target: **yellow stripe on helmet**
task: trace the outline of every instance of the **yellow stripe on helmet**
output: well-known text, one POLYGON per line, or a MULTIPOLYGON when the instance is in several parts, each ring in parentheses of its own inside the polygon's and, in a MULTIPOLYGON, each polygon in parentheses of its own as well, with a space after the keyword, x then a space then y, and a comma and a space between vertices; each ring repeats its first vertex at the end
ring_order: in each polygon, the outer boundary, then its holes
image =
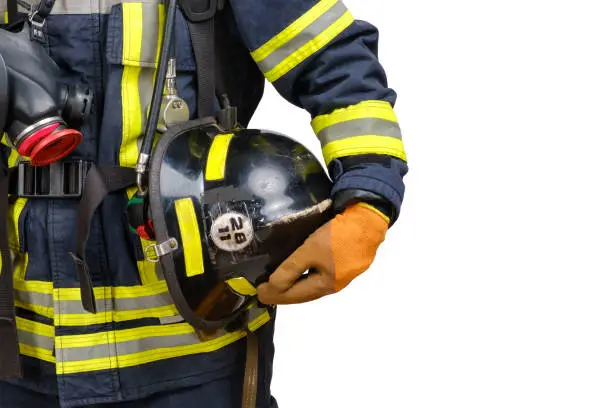
POLYGON ((192 199, 187 197, 178 200, 174 202, 177 219, 180 232, 187 277, 191 277, 204 274, 205 270, 201 240, 198 222, 192 199))
POLYGON ((205 176, 208 181, 224 180, 225 174, 226 161, 230 143, 234 135, 235 134, 220 134, 215 136, 208 155, 206 166, 206 171, 205 176))

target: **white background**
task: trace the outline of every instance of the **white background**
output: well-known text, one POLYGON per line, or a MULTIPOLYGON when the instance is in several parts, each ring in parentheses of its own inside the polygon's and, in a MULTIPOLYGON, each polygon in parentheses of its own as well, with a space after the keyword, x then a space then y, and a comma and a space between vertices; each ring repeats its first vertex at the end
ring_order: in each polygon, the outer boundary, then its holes
MULTIPOLYGON (((389 233, 372 268, 341 293, 310 304, 280 308, 276 340, 277 349, 273 389, 281 408, 376 407, 444 408, 461 407, 578 407, 583 408, 612 407, 612 1, 455 1, 344 0, 355 16, 374 23, 381 31, 380 54, 392 87, 399 93, 396 109, 404 133, 411 171, 405 179, 407 190, 401 218, 389 233)), ((308 114, 282 100, 270 87, 252 125, 292 134, 319 154, 318 143, 310 130, 308 114)))

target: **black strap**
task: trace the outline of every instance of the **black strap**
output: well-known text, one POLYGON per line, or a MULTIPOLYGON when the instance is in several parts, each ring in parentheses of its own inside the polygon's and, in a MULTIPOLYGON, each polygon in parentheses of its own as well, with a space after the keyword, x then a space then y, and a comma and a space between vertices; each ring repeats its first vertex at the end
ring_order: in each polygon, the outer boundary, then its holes
MULTIPOLYGON (((8 223, 9 205, 9 169, 3 157, 0 161, 0 217, 0 250, 2 265, 0 272, 0 380, 22 378, 23 374, 20 358, 19 343, 17 333, 13 285, 13 266, 11 253, 9 245, 8 223)), ((7 0, 7 9, 9 24, 18 21, 18 7, 17 0, 7 0)))
POLYGON ((41 0, 37 8, 36 9, 36 14, 33 18, 36 20, 41 21, 45 20, 51 13, 52 10, 55 2, 55 0, 41 0))
POLYGON ((9 184, 8 167, 4 161, 0 159, 0 214, 4 217, 0 221, 0 250, 2 262, 2 266, 0 274, 0 380, 12 378, 22 378, 22 373, 19 351, 16 322, 13 286, 13 265, 9 246, 8 227, 8 188, 9 184))
POLYGON ((223 6, 216 0, 180 0, 180 6, 188 21, 189 30, 195 58, 198 85, 197 110, 198 117, 201 118, 214 115, 215 84, 215 51, 214 43, 215 28, 215 17, 217 10, 223 6))
POLYGON ((251 56, 249 50, 241 40, 236 25, 231 3, 226 1, 223 10, 216 14, 215 31, 215 85, 217 94, 221 100, 223 106, 224 97, 228 98, 231 105, 237 108, 237 119, 240 126, 247 127, 264 93, 265 79, 261 71, 251 56))
POLYGON ((56 0, 41 0, 38 5, 34 7, 27 2, 23 0, 7 0, 7 11, 8 15, 9 23, 14 23, 19 18, 18 11, 18 6, 20 5, 25 8, 30 10, 30 9, 35 11, 32 17, 33 20, 40 23, 42 22, 50 15, 56 0))
POLYGON ((257 399, 258 377, 259 343, 257 334, 247 329, 246 360, 243 387, 242 404, 242 408, 255 408, 257 399))
POLYGON ((88 172, 82 197, 79 204, 77 216, 77 246, 76 253, 70 253, 77 266, 77 271, 80 284, 82 302, 85 310, 96 314, 96 307, 92 279, 85 258, 86 245, 89 237, 91 221, 96 210, 106 196, 111 193, 136 184, 136 176, 135 169, 131 168, 108 165, 93 166, 88 172))
POLYGON ((9 23, 14 23, 18 18, 18 4, 17 0, 7 0, 7 10, 9 23))

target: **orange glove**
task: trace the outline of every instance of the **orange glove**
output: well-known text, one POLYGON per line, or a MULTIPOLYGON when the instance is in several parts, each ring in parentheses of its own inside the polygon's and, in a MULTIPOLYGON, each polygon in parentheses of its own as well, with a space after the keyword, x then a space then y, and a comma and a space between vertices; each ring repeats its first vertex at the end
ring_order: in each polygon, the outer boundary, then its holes
POLYGON ((316 231, 287 259, 271 274, 269 281, 258 286, 258 299, 265 304, 291 304, 308 302, 339 291, 346 287, 350 282, 369 268, 375 257, 378 248, 385 238, 389 225, 389 219, 374 207, 360 203, 350 206, 316 231), (315 269, 306 275, 303 274, 310 269, 315 269))

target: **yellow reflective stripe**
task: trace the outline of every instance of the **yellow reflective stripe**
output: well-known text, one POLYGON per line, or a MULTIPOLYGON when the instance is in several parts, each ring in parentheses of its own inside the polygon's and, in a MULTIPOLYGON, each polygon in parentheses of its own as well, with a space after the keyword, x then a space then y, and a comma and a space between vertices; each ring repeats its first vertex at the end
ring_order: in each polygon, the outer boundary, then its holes
POLYGON ((128 24, 124 24, 123 37, 123 49, 122 62, 124 65, 128 65, 132 63, 139 64, 140 62, 141 50, 141 43, 143 27, 143 7, 142 3, 136 2, 125 2, 122 4, 123 18, 124 23, 130 23, 128 24))
POLYGON ((9 22, 9 16, 8 11, 5 11, 4 14, 4 24, 8 24, 9 22))
POLYGON ((94 291, 97 301, 116 301, 116 306, 125 307, 126 310, 105 311, 94 315, 87 312, 79 313, 61 313, 62 310, 74 309, 73 306, 62 302, 79 302, 80 306, 81 297, 79 288, 53 288, 51 282, 33 281, 26 281, 15 279, 14 284, 15 290, 24 294, 17 293, 15 302, 17 306, 54 320, 56 324, 70 326, 82 326, 92 324, 108 323, 114 321, 127 321, 142 318, 157 318, 178 316, 178 312, 174 304, 138 309, 138 302, 135 307, 127 305, 123 306, 120 300, 124 299, 138 301, 142 298, 142 305, 151 304, 151 296, 167 294, 168 290, 165 281, 160 281, 154 284, 143 286, 109 287, 95 287, 94 291), (54 307, 53 302, 60 313, 54 314, 54 307), (29 301, 22 301, 21 298, 29 301))
POLYGON ((279 64, 273 69, 264 73, 265 77, 271 82, 275 82, 294 68, 324 47, 353 23, 354 19, 350 11, 346 11, 343 15, 325 30, 303 46, 293 53, 279 64))
POLYGON ((13 205, 9 206, 9 212, 8 216, 10 221, 8 226, 10 239, 9 240, 10 246, 14 251, 19 252, 21 243, 20 244, 19 227, 19 220, 22 212, 28 200, 24 198, 18 198, 13 205))
POLYGON ((239 294, 247 296, 253 296, 257 294, 256 288, 244 277, 234 278, 225 281, 233 290, 239 294))
POLYGON ((122 342, 145 339, 151 337, 156 337, 178 335, 195 333, 194 327, 187 323, 180 323, 167 326, 149 326, 131 329, 112 331, 81 335, 74 335, 58 336, 57 339, 61 344, 61 348, 66 348, 89 347, 108 344, 110 342, 122 342))
MULTIPOLYGON (((18 152, 17 150, 13 149, 12 148, 8 159, 8 166, 11 167, 15 167, 20 159, 21 157, 18 152)), ((23 158, 25 162, 26 161, 30 159, 29 158, 23 158)))
POLYGON ((14 289, 19 291, 26 292, 30 292, 48 295, 53 295, 53 283, 46 281, 38 281, 26 280, 14 279, 14 289))
POLYGON ((54 327, 25 319, 20 317, 16 317, 16 324, 18 331, 19 345, 21 354, 53 363, 55 360, 53 353, 55 347, 54 332, 54 327))
MULTIPOLYGON (((156 269, 158 264, 148 261, 146 258, 142 260, 137 260, 137 265, 141 279, 143 285, 150 285, 161 281, 156 269)), ((143 253, 147 247, 155 243, 155 241, 150 241, 139 237, 143 253)))
POLYGON ((81 361, 57 362, 57 374, 68 374, 100 370, 121 368, 141 365, 161 360, 195 354, 215 351, 225 346, 238 340, 247 334, 243 331, 233 332, 212 340, 200 343, 189 345, 154 349, 132 354, 122 355, 111 358, 107 357, 81 361))
POLYGON ((259 48, 251 53, 252 57, 256 62, 260 62, 277 49, 279 48, 295 37, 307 27, 329 10, 339 0, 322 0, 282 31, 259 48))
POLYGON ((31 311, 42 316, 50 319, 54 319, 54 310, 53 306, 43 306, 24 302, 20 300, 16 299, 15 302, 15 306, 23 309, 31 311))
POLYGON ((269 313, 266 309, 263 313, 256 318, 248 322, 248 327, 251 332, 254 332, 266 323, 271 319, 271 317, 269 313))
POLYGON ((364 154, 377 154, 394 156, 406 161, 406 155, 404 151, 404 146, 402 140, 392 137, 372 135, 362 135, 339 140, 331 142, 323 147, 323 155, 327 166, 334 158, 364 154))
MULTIPOLYGON (((221 332, 216 335, 203 341, 199 339, 194 328, 189 323, 181 323, 168 326, 152 326, 83 335, 70 335, 58 336, 56 340, 58 357, 57 370, 58 374, 65 374, 122 368, 150 363, 156 361, 193 354, 211 352, 219 349, 242 338, 247 334, 244 330, 228 333, 221 332)), ((270 315, 266 309, 249 309, 248 314, 248 330, 254 331, 270 320, 270 315)))
MULTIPOLYGON (((142 124, 138 88, 139 75, 141 67, 124 66, 124 70, 122 78, 122 104, 124 113, 123 118, 123 136, 120 153, 120 165, 127 167, 137 161, 138 151, 137 139, 141 134, 142 124)), ((132 3, 123 3, 127 5, 132 3)))
POLYGON ((139 79, 141 68, 138 64, 140 60, 143 25, 143 11, 141 3, 122 3, 124 24, 123 37, 123 70, 121 96, 122 94, 122 120, 123 124, 121 149, 119 153, 121 166, 134 165, 138 155, 137 139, 142 135, 142 120, 139 91, 139 79))
POLYGON ((53 355, 53 351, 37 347, 30 346, 19 342, 20 353, 24 355, 42 360, 51 363, 56 363, 56 359, 53 355))
POLYGON ((17 316, 16 321, 17 329, 43 336, 53 338, 55 334, 55 328, 52 326, 29 320, 17 316))
POLYGON ((38 281, 26 280, 14 279, 14 289, 19 291, 28 292, 32 292, 51 295, 53 292, 53 283, 46 281, 38 281))
POLYGON ((325 128, 341 123, 353 120, 368 118, 375 118, 398 123, 398 121, 392 106, 386 101, 363 101, 363 102, 344 108, 338 109, 328 114, 316 116, 313 120, 311 125, 315 133, 318 134, 325 128))
MULTIPOLYGON (((8 217, 9 221, 8 227, 9 231, 9 247, 15 251, 15 259, 13 259, 13 272, 15 277, 22 278, 25 276, 25 271, 27 267, 28 259, 27 254, 20 253, 19 251, 21 244, 19 230, 19 219, 28 199, 24 198, 18 198, 15 203, 10 205, 8 217)), ((10 153, 7 162, 9 168, 15 167, 20 159, 21 157, 17 151, 9 146, 7 142, 7 134, 3 131, 2 138, 2 143, 10 147, 10 153)), ((2 260, 0 256, 0 276, 1 274, 2 260)), ((4 16, 8 19, 7 15, 4 16)))
MULTIPOLYGON (((169 292, 165 281, 160 281, 153 284, 140 286, 94 287, 94 294, 97 299, 128 298, 136 298, 161 294, 169 292)), ((14 284, 15 289, 26 292, 33 292, 45 294, 53 294, 56 300, 81 300, 80 288, 53 288, 53 283, 44 281, 16 280, 14 284)))
POLYGON ((357 205, 368 209, 376 213, 377 214, 386 221, 387 224, 389 224, 391 219, 387 216, 377 208, 367 203, 362 202, 358 202, 357 205))
POLYGON ((204 274, 205 270, 203 258, 203 251, 201 243, 201 237, 198 222, 193 204, 192 198, 183 198, 174 202, 176 214, 177 216, 183 249, 183 253, 185 261, 186 277, 191 277, 204 274))
POLYGON ((206 166, 206 180, 210 181, 221 180, 225 177, 225 172, 226 162, 229 146, 234 135, 235 134, 220 134, 215 136, 208 155, 206 166))
MULTIPOLYGON (((28 266, 29 260, 29 253, 17 253, 13 261, 14 274, 14 278, 22 280, 25 279, 26 271, 28 266)), ((1 268, 1 263, 0 266, 1 268)))
POLYGON ((158 64, 160 57, 161 52, 161 48, 163 41, 163 32, 165 24, 165 17, 166 13, 164 3, 158 5, 158 20, 157 35, 158 33, 157 44, 155 62, 155 67, 157 71, 158 64))
MULTIPOLYGON (((134 167, 137 163, 141 139, 144 132, 144 124, 148 115, 148 107, 145 103, 150 97, 155 70, 144 68, 143 55, 143 37, 145 30, 149 33, 151 27, 145 26, 145 12, 144 7, 151 5, 136 2, 132 3, 127 2, 122 4, 123 10, 123 50, 122 61, 124 65, 121 90, 122 100, 122 141, 119 156, 119 165, 126 167, 134 167)), ((137 266, 142 283, 146 285, 159 281, 155 264, 144 260, 137 260, 137 266)), ((157 34, 156 55, 159 55, 161 31, 159 27, 163 22, 164 9, 162 3, 157 6, 158 21, 157 34)), ((136 187, 129 187, 126 191, 129 199, 137 192, 136 187)), ((142 250, 152 242, 143 239, 139 239, 142 250)), ((152 20, 150 10, 146 8, 147 20, 152 20)), ((145 54, 151 54, 148 46, 145 54)))
POLYGON ((120 311, 109 310, 95 314, 86 313, 80 314, 60 314, 54 316, 57 325, 64 326, 84 326, 114 322, 118 322, 134 320, 145 318, 155 318, 170 317, 178 315, 178 311, 174 305, 168 305, 154 308, 120 311))
MULTIPOLYGON (((94 294, 97 299, 130 298, 136 298, 161 294, 168 292, 166 281, 160 281, 149 285, 137 286, 121 286, 113 287, 109 286, 103 287, 94 287, 94 294)), ((55 300, 81 300, 80 288, 55 288, 53 291, 55 300)))

